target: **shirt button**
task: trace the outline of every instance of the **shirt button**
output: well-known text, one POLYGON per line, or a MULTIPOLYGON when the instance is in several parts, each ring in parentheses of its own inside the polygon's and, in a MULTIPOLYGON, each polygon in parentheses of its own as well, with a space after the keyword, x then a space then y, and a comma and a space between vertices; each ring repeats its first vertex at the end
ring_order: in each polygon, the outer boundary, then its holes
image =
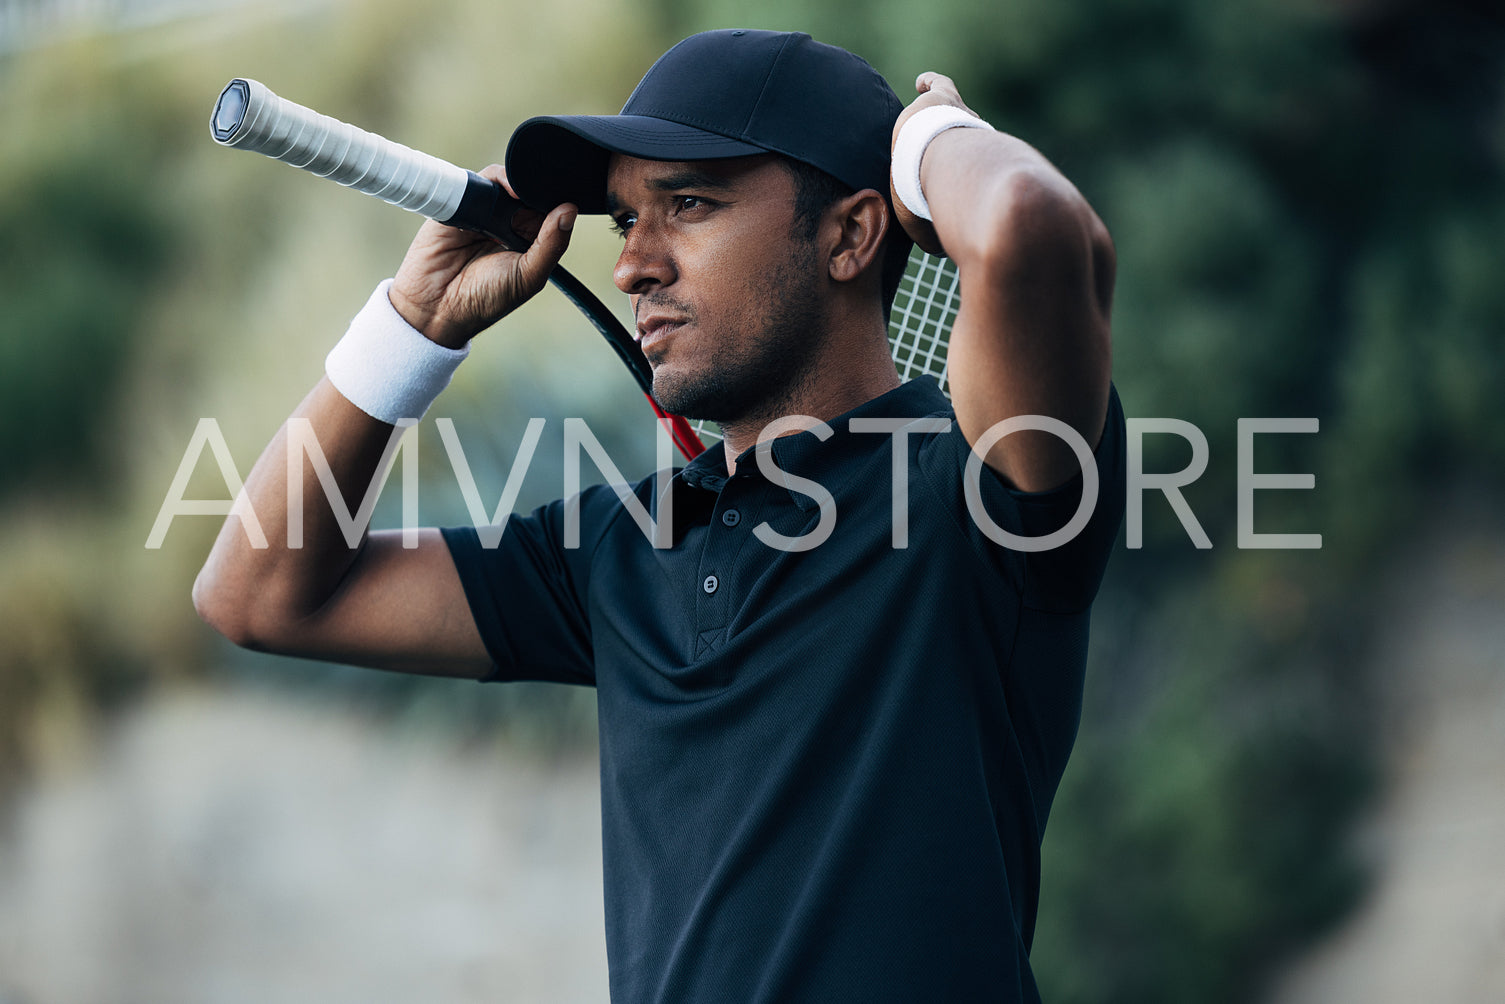
POLYGON ((719 581, 716 575, 707 575, 702 583, 703 589, 706 594, 711 594, 715 593, 719 585, 719 581))
POLYGON ((733 508, 723 512, 722 521, 726 527, 735 527, 740 523, 741 515, 737 509, 733 508))

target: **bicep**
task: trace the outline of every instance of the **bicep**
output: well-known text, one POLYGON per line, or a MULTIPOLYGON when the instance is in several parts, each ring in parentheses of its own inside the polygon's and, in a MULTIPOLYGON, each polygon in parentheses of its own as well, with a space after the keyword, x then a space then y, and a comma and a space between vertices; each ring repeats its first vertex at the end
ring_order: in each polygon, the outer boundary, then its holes
POLYGON ((420 529, 417 548, 403 548, 401 531, 373 531, 333 594, 318 610, 282 628, 273 644, 264 646, 282 654, 334 661, 380 669, 428 675, 479 678, 489 672, 491 661, 474 620, 450 551, 437 529, 420 529))

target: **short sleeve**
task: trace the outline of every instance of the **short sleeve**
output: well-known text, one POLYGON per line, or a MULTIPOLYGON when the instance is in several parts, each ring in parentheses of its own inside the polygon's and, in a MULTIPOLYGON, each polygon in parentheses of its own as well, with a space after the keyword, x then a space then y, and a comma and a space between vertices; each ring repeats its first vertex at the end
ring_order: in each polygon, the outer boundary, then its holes
MULTIPOLYGON (((1066 542, 1044 551, 1014 551, 994 541, 981 527, 965 501, 965 471, 972 451, 958 429, 928 439, 918 458, 922 472, 956 513, 964 532, 987 559, 997 562, 1022 591, 1024 606, 1042 611, 1068 613, 1085 609, 1095 597, 1122 522, 1126 489, 1125 419, 1116 388, 1110 387, 1109 402, 1103 430, 1093 454, 1099 490, 1088 523, 1066 542)), ((1063 485, 1045 492, 1023 492, 1011 487, 986 464, 980 466, 978 494, 988 519, 999 528, 1019 537, 1038 538, 1059 530, 1070 522, 1082 501, 1083 479, 1080 472, 1063 485)))
POLYGON ((562 547, 565 503, 556 501, 525 516, 511 515, 496 547, 487 548, 472 526, 441 529, 460 578, 474 621, 495 665, 482 682, 529 680, 589 685, 595 682, 589 624, 584 601, 589 555, 562 547))

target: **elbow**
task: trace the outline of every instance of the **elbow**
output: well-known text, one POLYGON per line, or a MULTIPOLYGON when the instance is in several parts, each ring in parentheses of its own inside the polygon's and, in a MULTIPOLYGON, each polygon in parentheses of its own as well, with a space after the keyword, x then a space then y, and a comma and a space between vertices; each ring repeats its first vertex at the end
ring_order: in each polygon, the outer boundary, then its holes
POLYGON ((1011 172, 994 181, 978 216, 987 223, 976 230, 975 244, 967 250, 978 267, 976 271, 998 287, 1042 287, 1079 290, 1105 324, 1109 316, 1117 262, 1112 239, 1105 225, 1075 186, 1053 169, 1030 167, 1011 172))
POLYGON ((1093 292, 1098 310, 1105 321, 1110 317, 1116 277, 1116 251, 1109 231, 1097 214, 1089 209, 1091 216, 1089 224, 1089 237, 1091 252, 1090 260, 1093 292))
POLYGON ((987 223, 977 230, 976 244, 968 250, 978 259, 1000 270, 1016 265, 1022 256, 1036 258, 1043 254, 1060 253, 1097 261, 1106 253, 1111 256, 1111 240, 1100 219, 1074 185, 1055 170, 1044 166, 1030 166, 1011 171, 995 179, 984 197, 977 218, 987 223))
POLYGON ((225 638, 240 647, 259 651, 265 647, 254 627, 250 603, 235 594, 206 566, 196 578, 192 590, 192 601, 196 612, 202 621, 225 638))

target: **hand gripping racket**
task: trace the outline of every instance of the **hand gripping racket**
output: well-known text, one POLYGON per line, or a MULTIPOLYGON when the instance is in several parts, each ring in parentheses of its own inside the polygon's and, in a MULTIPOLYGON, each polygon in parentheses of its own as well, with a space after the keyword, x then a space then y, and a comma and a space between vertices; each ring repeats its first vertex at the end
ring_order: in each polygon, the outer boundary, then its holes
MULTIPOLYGON (((222 145, 257 152, 450 226, 482 233, 519 252, 530 245, 513 231, 510 220, 523 205, 498 184, 475 173, 282 99, 256 80, 233 79, 218 97, 211 120, 212 137, 222 145)), ((625 364, 681 452, 689 460, 704 450, 703 444, 685 418, 666 413, 651 395, 651 366, 628 331, 584 284, 563 267, 556 266, 548 278, 592 323, 625 364)))
MULTIPOLYGON (((280 98, 257 81, 236 78, 221 92, 210 121, 213 138, 222 145, 258 152, 451 226, 483 233, 519 251, 528 244, 512 231, 510 221, 522 204, 490 179, 280 98)), ((890 314, 890 339, 893 357, 902 380, 929 374, 947 391, 946 353, 950 329, 960 303, 957 275, 950 261, 914 250, 890 314)), ((548 279, 586 316, 622 359, 683 455, 690 460, 704 450, 702 437, 716 434, 702 423, 692 427, 684 418, 666 413, 651 395, 652 370, 634 339, 601 301, 567 270, 557 266, 548 279)))

